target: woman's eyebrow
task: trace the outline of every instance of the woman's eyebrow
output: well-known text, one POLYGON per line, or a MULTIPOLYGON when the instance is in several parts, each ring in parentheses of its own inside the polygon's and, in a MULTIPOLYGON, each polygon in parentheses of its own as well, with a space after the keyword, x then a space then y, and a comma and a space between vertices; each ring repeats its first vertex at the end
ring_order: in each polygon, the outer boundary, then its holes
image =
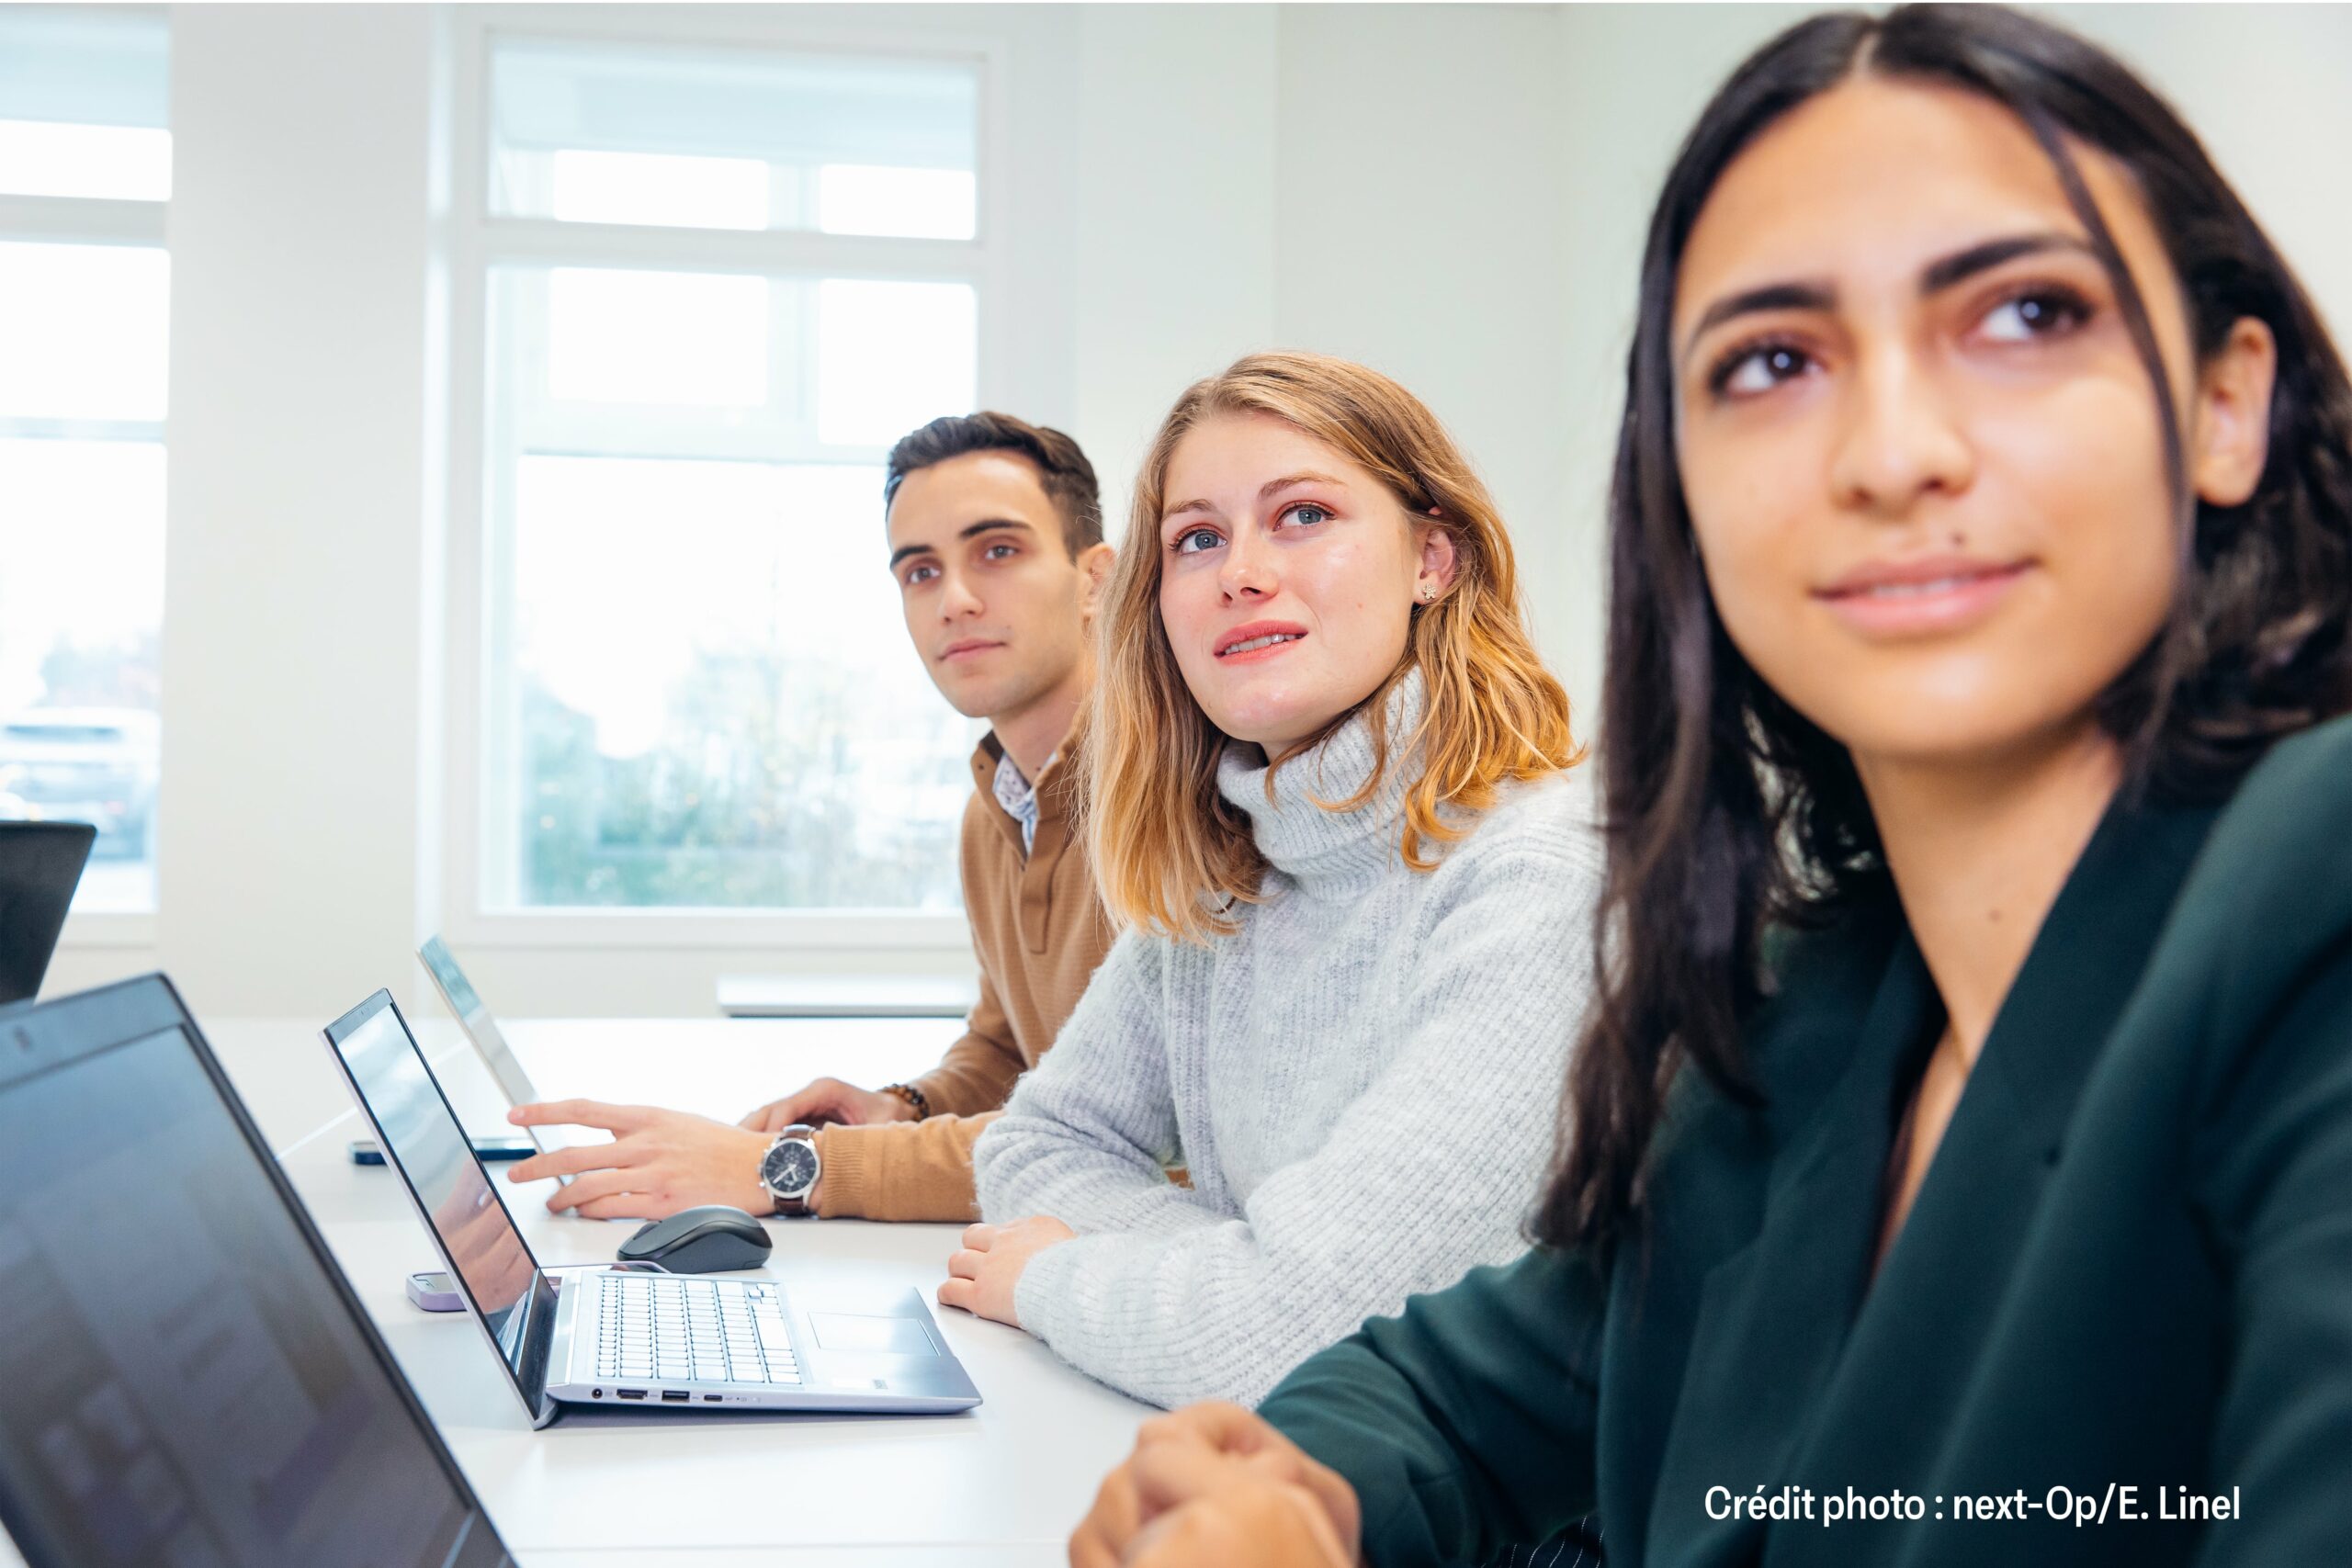
MULTIPOLYGON (((1346 482, 1337 477, 1308 469, 1270 480, 1260 487, 1257 495, 1261 502, 1283 491, 1306 483, 1322 483, 1344 488, 1346 482)), ((1193 499, 1164 510, 1160 520, 1163 525, 1181 515, 1196 512, 1214 515, 1221 513, 1214 503, 1204 499, 1193 499)))
MULTIPOLYGON (((2066 251, 2097 256, 2097 251, 2083 238, 2058 231, 2006 236, 1981 242, 1931 261, 1920 269, 1918 288, 1922 297, 1934 295, 2018 257, 2055 251, 2066 251)), ((1700 339, 1715 327, 1742 315, 1803 310, 1826 310, 1835 308, 1837 294, 1833 286, 1814 280, 1772 283, 1727 296, 1710 305, 1689 333, 1682 356, 1686 363, 1700 339)))
POLYGON ((1935 260, 1921 269, 1918 289, 1923 296, 1934 295, 2018 257, 2054 251, 2069 251, 2097 257, 2098 252, 2084 239, 2057 231, 2016 235, 1984 241, 1935 260))
POLYGON ((1258 498, 1261 502, 1281 491, 1302 484, 1320 483, 1344 487, 1344 481, 1334 476, 1310 470, 1299 472, 1269 481, 1259 488, 1258 498))
POLYGON ((1775 283, 1747 289, 1714 301, 1703 312, 1686 338, 1682 357, 1686 363, 1700 340, 1716 326, 1743 315, 1802 310, 1826 310, 1835 307, 1836 290, 1826 282, 1796 281, 1775 283))

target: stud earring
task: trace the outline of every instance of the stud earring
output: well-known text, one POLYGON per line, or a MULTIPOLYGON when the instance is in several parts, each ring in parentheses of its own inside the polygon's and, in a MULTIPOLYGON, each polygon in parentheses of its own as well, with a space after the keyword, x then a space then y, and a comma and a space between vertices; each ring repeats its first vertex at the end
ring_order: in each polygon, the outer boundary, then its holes
POLYGON ((1433 603, 1436 597, 1436 590, 1432 587, 1425 585, 1419 589, 1419 599, 1421 604, 1426 604, 1433 603))

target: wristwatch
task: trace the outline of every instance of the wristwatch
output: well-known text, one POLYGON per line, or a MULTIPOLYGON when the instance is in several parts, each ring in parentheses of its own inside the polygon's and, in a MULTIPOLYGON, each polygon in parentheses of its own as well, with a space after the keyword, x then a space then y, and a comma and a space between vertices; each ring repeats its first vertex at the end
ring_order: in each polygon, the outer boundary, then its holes
POLYGON ((821 1166, 815 1142, 815 1129, 806 1124, 794 1124, 784 1129, 772 1144, 762 1160, 758 1179, 780 1215, 803 1218, 813 1213, 806 1200, 819 1182, 821 1166))

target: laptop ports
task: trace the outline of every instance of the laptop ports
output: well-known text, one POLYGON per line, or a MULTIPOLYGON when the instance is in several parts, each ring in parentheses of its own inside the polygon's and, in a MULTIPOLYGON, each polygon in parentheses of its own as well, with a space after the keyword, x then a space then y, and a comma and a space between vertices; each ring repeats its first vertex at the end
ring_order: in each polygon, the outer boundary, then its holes
POLYGON ((627 1400, 642 1400, 648 1397, 647 1391, 640 1389, 630 1389, 623 1388, 616 1391, 619 1398, 627 1400))
POLYGON ((664 1402, 678 1403, 689 1402, 691 1396, 689 1391, 680 1390, 663 1390, 661 1396, 664 1402))

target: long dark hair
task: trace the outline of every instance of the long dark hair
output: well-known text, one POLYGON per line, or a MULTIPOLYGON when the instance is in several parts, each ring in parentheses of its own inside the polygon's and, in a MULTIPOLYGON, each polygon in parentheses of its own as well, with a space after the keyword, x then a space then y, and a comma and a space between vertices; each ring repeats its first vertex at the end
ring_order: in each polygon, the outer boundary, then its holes
POLYGON ((1768 989, 1763 939, 1777 928, 1819 925, 1888 888, 1875 827, 1848 750, 1771 692, 1733 646, 1713 610, 1690 529, 1676 451, 1668 326, 1681 254, 1701 209, 1729 164, 1770 123, 1859 72, 1961 87, 2009 108, 2041 144, 2109 275, 2154 389, 2179 525, 2180 585, 2166 625, 2099 700, 2098 719, 2126 748, 2129 787, 2161 799, 2219 798, 2279 738, 2352 706, 2352 395, 2341 359, 2292 273, 2177 114, 2111 55, 2059 28, 1995 6, 1909 6, 1885 15, 1825 14, 1791 28, 1750 57, 1716 94, 1677 155, 1649 228, 1611 506, 1611 574, 1603 726, 1609 868, 1600 917, 1603 971, 1594 1021, 1570 1071, 1559 1156, 1532 1228, 1537 1241, 1609 1252, 1636 1224, 1649 1156, 1674 1079, 1689 1065, 1736 1100, 1758 1100, 1738 1043, 1742 1023, 1768 989), (2144 306, 2062 139, 2098 148, 2132 174, 2182 288, 2199 363, 2220 348, 2240 318, 2264 321, 2278 348, 2267 464, 2256 491, 2239 507, 2202 505, 2188 486, 2175 403, 2144 306))

